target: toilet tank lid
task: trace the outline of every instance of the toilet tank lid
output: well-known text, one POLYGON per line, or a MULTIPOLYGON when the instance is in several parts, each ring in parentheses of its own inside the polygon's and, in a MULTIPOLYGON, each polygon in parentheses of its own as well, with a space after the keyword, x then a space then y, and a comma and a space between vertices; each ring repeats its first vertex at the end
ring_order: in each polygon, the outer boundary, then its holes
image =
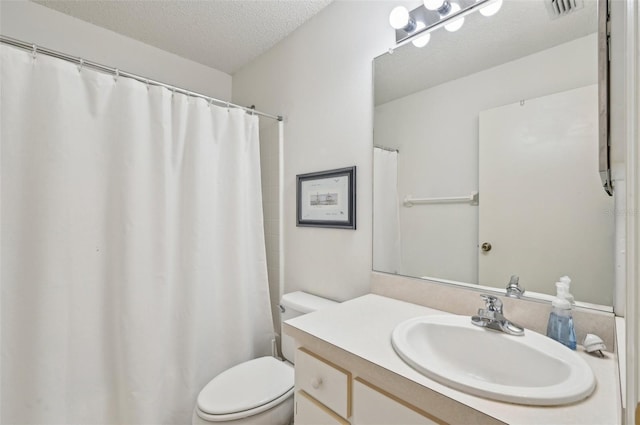
POLYGON ((283 295, 281 301, 281 305, 286 308, 290 308, 301 313, 309 313, 331 305, 336 305, 338 302, 300 291, 288 293, 283 295))

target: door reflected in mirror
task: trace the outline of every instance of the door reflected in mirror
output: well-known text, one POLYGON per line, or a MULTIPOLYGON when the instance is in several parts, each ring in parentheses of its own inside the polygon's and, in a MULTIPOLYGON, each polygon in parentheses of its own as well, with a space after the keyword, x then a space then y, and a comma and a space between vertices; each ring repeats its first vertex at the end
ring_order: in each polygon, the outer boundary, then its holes
POLYGON ((585 0, 583 7, 561 17, 553 17, 543 1, 505 0, 499 13, 489 19, 478 14, 470 15, 459 32, 433 31, 430 43, 423 50, 408 44, 375 59, 373 270, 441 281, 479 284, 504 289, 511 275, 518 275, 526 294, 554 294, 557 278, 567 274, 573 279, 572 292, 578 301, 607 306, 613 304, 615 201, 603 191, 598 168, 598 52, 597 1, 585 0))

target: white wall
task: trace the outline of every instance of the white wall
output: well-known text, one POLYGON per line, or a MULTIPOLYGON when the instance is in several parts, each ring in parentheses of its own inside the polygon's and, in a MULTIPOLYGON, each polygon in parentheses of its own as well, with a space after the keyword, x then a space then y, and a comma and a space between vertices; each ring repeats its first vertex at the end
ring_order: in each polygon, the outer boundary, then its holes
POLYGON ((398 2, 336 1, 265 54, 235 74, 233 81, 234 103, 254 103, 259 110, 285 115, 285 227, 285 291, 302 290, 339 300, 344 300, 369 292, 371 266, 372 104, 372 59, 394 45, 393 31, 388 24, 388 13, 398 2), (357 165, 357 230, 307 228, 295 226, 295 187, 297 174, 351 166, 357 165))
POLYGON ((640 317, 640 213, 640 185, 639 181, 640 173, 637 168, 640 164, 640 73, 640 30, 637 29, 640 24, 640 7, 636 1, 634 8, 629 8, 635 11, 635 16, 633 22, 635 29, 636 38, 635 43, 635 58, 630 58, 636 62, 635 69, 636 70, 635 81, 636 92, 634 97, 636 117, 635 126, 635 140, 631 141, 635 146, 635 150, 636 156, 635 161, 636 169, 635 174, 636 178, 634 198, 635 199, 634 214, 636 235, 635 242, 635 260, 636 268, 635 283, 635 292, 636 296, 635 311, 633 315, 635 320, 634 325, 636 329, 635 352, 635 361, 636 379, 634 383, 636 392, 636 409, 635 418, 636 424, 640 424, 640 324, 637 322, 640 317))
POLYGON ((162 82, 191 90, 223 100, 231 100, 232 77, 225 73, 159 49, 29 1, 19 0, 1 0, 0 5, 0 34, 38 45, 129 72, 162 82))
POLYGON ((626 394, 626 422, 640 424, 640 326, 639 322, 640 310, 640 174, 638 168, 640 164, 640 63, 640 8, 636 0, 613 0, 611 4, 611 19, 612 23, 611 42, 611 128, 612 157, 614 176, 623 179, 628 176, 626 183, 627 197, 623 202, 616 206, 616 216, 626 221, 622 226, 628 239, 619 244, 618 250, 626 257, 627 263, 618 264, 619 272, 620 289, 616 294, 616 308, 625 315, 626 327, 626 386, 623 390, 626 394), (627 156, 635 158, 635 168, 627 170, 619 166, 627 156), (635 85, 635 93, 627 89, 627 85, 633 81, 635 85), (631 61, 635 61, 635 71, 629 75, 631 61), (629 102, 633 102, 636 108, 634 112, 628 110, 629 102), (633 271, 629 276, 625 271, 633 271), (626 306, 628 311, 621 311, 626 306), (626 282, 626 288, 621 284, 626 282))
MULTIPOLYGON (((611 146, 610 153, 612 177, 615 193, 622 193, 626 192, 625 171, 626 144, 625 139, 626 135, 625 116, 626 103, 625 74, 626 53, 624 40, 626 36, 624 19, 625 13, 625 0, 616 0, 609 3, 611 8, 610 79, 610 136, 611 146)), ((626 197, 617 195, 615 208, 617 221, 615 250, 616 258, 616 290, 614 296, 614 311, 619 315, 624 316, 626 300, 625 286, 626 276, 626 243, 624 215, 622 212, 626 210, 626 197)))
MULTIPOLYGON (((554 47, 378 106, 375 110, 374 143, 399 149, 399 195, 401 199, 410 194, 416 197, 443 197, 468 195, 478 189, 478 116, 481 111, 520 101, 597 83, 597 35, 593 34, 554 47)), ((478 207, 467 204, 445 204, 431 207, 418 206, 400 209, 403 273, 412 276, 430 276, 465 282, 478 283, 478 207)), ((554 282, 539 282, 550 287, 554 282)), ((504 284, 508 281, 507 273, 504 284)))

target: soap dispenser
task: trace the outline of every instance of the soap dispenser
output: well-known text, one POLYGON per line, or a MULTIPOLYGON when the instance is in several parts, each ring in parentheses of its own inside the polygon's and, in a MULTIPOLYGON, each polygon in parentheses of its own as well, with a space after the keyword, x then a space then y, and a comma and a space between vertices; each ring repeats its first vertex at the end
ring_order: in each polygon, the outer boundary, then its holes
POLYGON ((559 342, 573 350, 576 350, 576 337, 572 314, 572 303, 566 298, 570 295, 568 291, 568 285, 565 278, 565 281, 556 282, 557 294, 555 298, 552 302, 552 310, 549 317, 547 332, 547 336, 559 342))

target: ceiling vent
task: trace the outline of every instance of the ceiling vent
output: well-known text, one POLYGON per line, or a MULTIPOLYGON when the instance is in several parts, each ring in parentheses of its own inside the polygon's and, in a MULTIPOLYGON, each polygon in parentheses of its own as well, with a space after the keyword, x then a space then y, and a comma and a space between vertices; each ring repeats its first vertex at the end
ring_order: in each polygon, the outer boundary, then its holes
POLYGON ((571 13, 584 7, 584 0, 548 0, 545 2, 549 14, 552 19, 556 19, 560 17, 565 16, 571 13))

